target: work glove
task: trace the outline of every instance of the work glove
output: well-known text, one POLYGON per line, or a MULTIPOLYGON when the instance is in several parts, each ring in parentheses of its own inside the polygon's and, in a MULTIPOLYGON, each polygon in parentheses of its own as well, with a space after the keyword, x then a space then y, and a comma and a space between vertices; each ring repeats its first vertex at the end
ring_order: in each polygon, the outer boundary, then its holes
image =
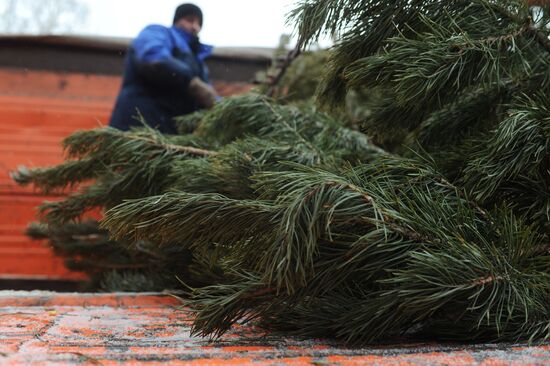
POLYGON ((189 84, 188 91, 191 96, 197 101, 202 108, 212 108, 218 98, 217 94, 213 87, 207 83, 203 82, 200 78, 194 77, 189 84))

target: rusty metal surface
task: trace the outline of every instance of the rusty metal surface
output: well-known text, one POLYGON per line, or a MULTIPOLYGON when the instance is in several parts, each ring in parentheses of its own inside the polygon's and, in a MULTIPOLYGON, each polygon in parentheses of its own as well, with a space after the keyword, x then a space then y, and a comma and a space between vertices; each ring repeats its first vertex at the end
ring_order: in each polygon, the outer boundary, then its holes
POLYGON ((529 346, 520 344, 478 345, 458 345, 418 344, 374 346, 362 348, 348 348, 322 340, 309 341, 292 338, 273 337, 256 328, 248 326, 237 326, 227 335, 218 341, 212 342, 207 339, 190 336, 191 314, 178 307, 179 303, 176 299, 158 294, 61 294, 42 292, 0 292, 0 365, 234 365, 461 365, 550 365, 550 345, 529 346))

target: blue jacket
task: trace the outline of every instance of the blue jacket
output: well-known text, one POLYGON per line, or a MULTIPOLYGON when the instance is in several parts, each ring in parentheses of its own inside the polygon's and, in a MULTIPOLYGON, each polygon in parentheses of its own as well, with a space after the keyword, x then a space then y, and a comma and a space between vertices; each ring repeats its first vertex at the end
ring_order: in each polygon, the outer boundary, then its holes
POLYGON ((134 117, 141 115, 149 125, 164 133, 176 134, 176 130, 172 118, 181 115, 191 113, 199 109, 197 102, 186 92, 191 79, 196 76, 208 83, 208 70, 203 60, 212 53, 212 47, 199 43, 194 54, 191 46, 194 40, 194 36, 176 27, 167 27, 159 25, 150 25, 144 29, 132 43, 128 51, 125 62, 125 68, 121 90, 116 101, 109 125, 122 130, 127 130, 132 126, 138 126, 142 124, 134 117))

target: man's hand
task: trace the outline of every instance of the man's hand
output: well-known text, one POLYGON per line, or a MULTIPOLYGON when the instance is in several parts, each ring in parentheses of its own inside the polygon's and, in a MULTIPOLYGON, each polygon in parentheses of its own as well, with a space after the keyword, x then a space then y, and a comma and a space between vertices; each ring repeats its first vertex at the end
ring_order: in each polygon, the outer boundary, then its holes
POLYGON ((189 85, 188 90, 189 94, 194 97, 202 108, 211 108, 215 103, 218 97, 216 92, 212 86, 204 82, 198 77, 194 77, 191 81, 189 85))

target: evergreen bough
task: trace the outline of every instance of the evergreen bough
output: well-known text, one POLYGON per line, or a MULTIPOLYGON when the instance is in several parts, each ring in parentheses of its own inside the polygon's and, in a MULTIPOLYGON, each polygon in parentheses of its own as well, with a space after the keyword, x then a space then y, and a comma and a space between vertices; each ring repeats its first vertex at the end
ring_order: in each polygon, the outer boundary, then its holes
POLYGON ((337 111, 350 91, 373 93, 361 133, 347 128, 335 118, 312 107, 292 107, 255 94, 222 100, 213 110, 179 118, 180 136, 163 136, 147 127, 123 133, 109 128, 75 133, 64 142, 69 160, 55 168, 22 169, 13 176, 22 184, 33 183, 45 192, 73 186, 81 187, 77 194, 42 206, 43 224, 34 227, 34 236, 47 235, 61 254, 75 258, 107 288, 153 289, 181 287, 187 290, 185 301, 195 313, 194 334, 219 337, 237 321, 257 321, 269 330, 309 337, 336 337, 352 345, 409 337, 422 337, 466 341, 544 341, 550 337, 550 280, 549 209, 550 44, 548 33, 550 6, 530 7, 521 0, 432 1, 396 0, 303 0, 293 13, 303 48, 325 33, 339 35, 317 95, 320 108, 337 111), (107 210, 99 228, 88 223, 90 230, 78 236, 78 219, 88 210, 98 207, 107 210), (88 240, 101 234, 95 248, 88 240))

